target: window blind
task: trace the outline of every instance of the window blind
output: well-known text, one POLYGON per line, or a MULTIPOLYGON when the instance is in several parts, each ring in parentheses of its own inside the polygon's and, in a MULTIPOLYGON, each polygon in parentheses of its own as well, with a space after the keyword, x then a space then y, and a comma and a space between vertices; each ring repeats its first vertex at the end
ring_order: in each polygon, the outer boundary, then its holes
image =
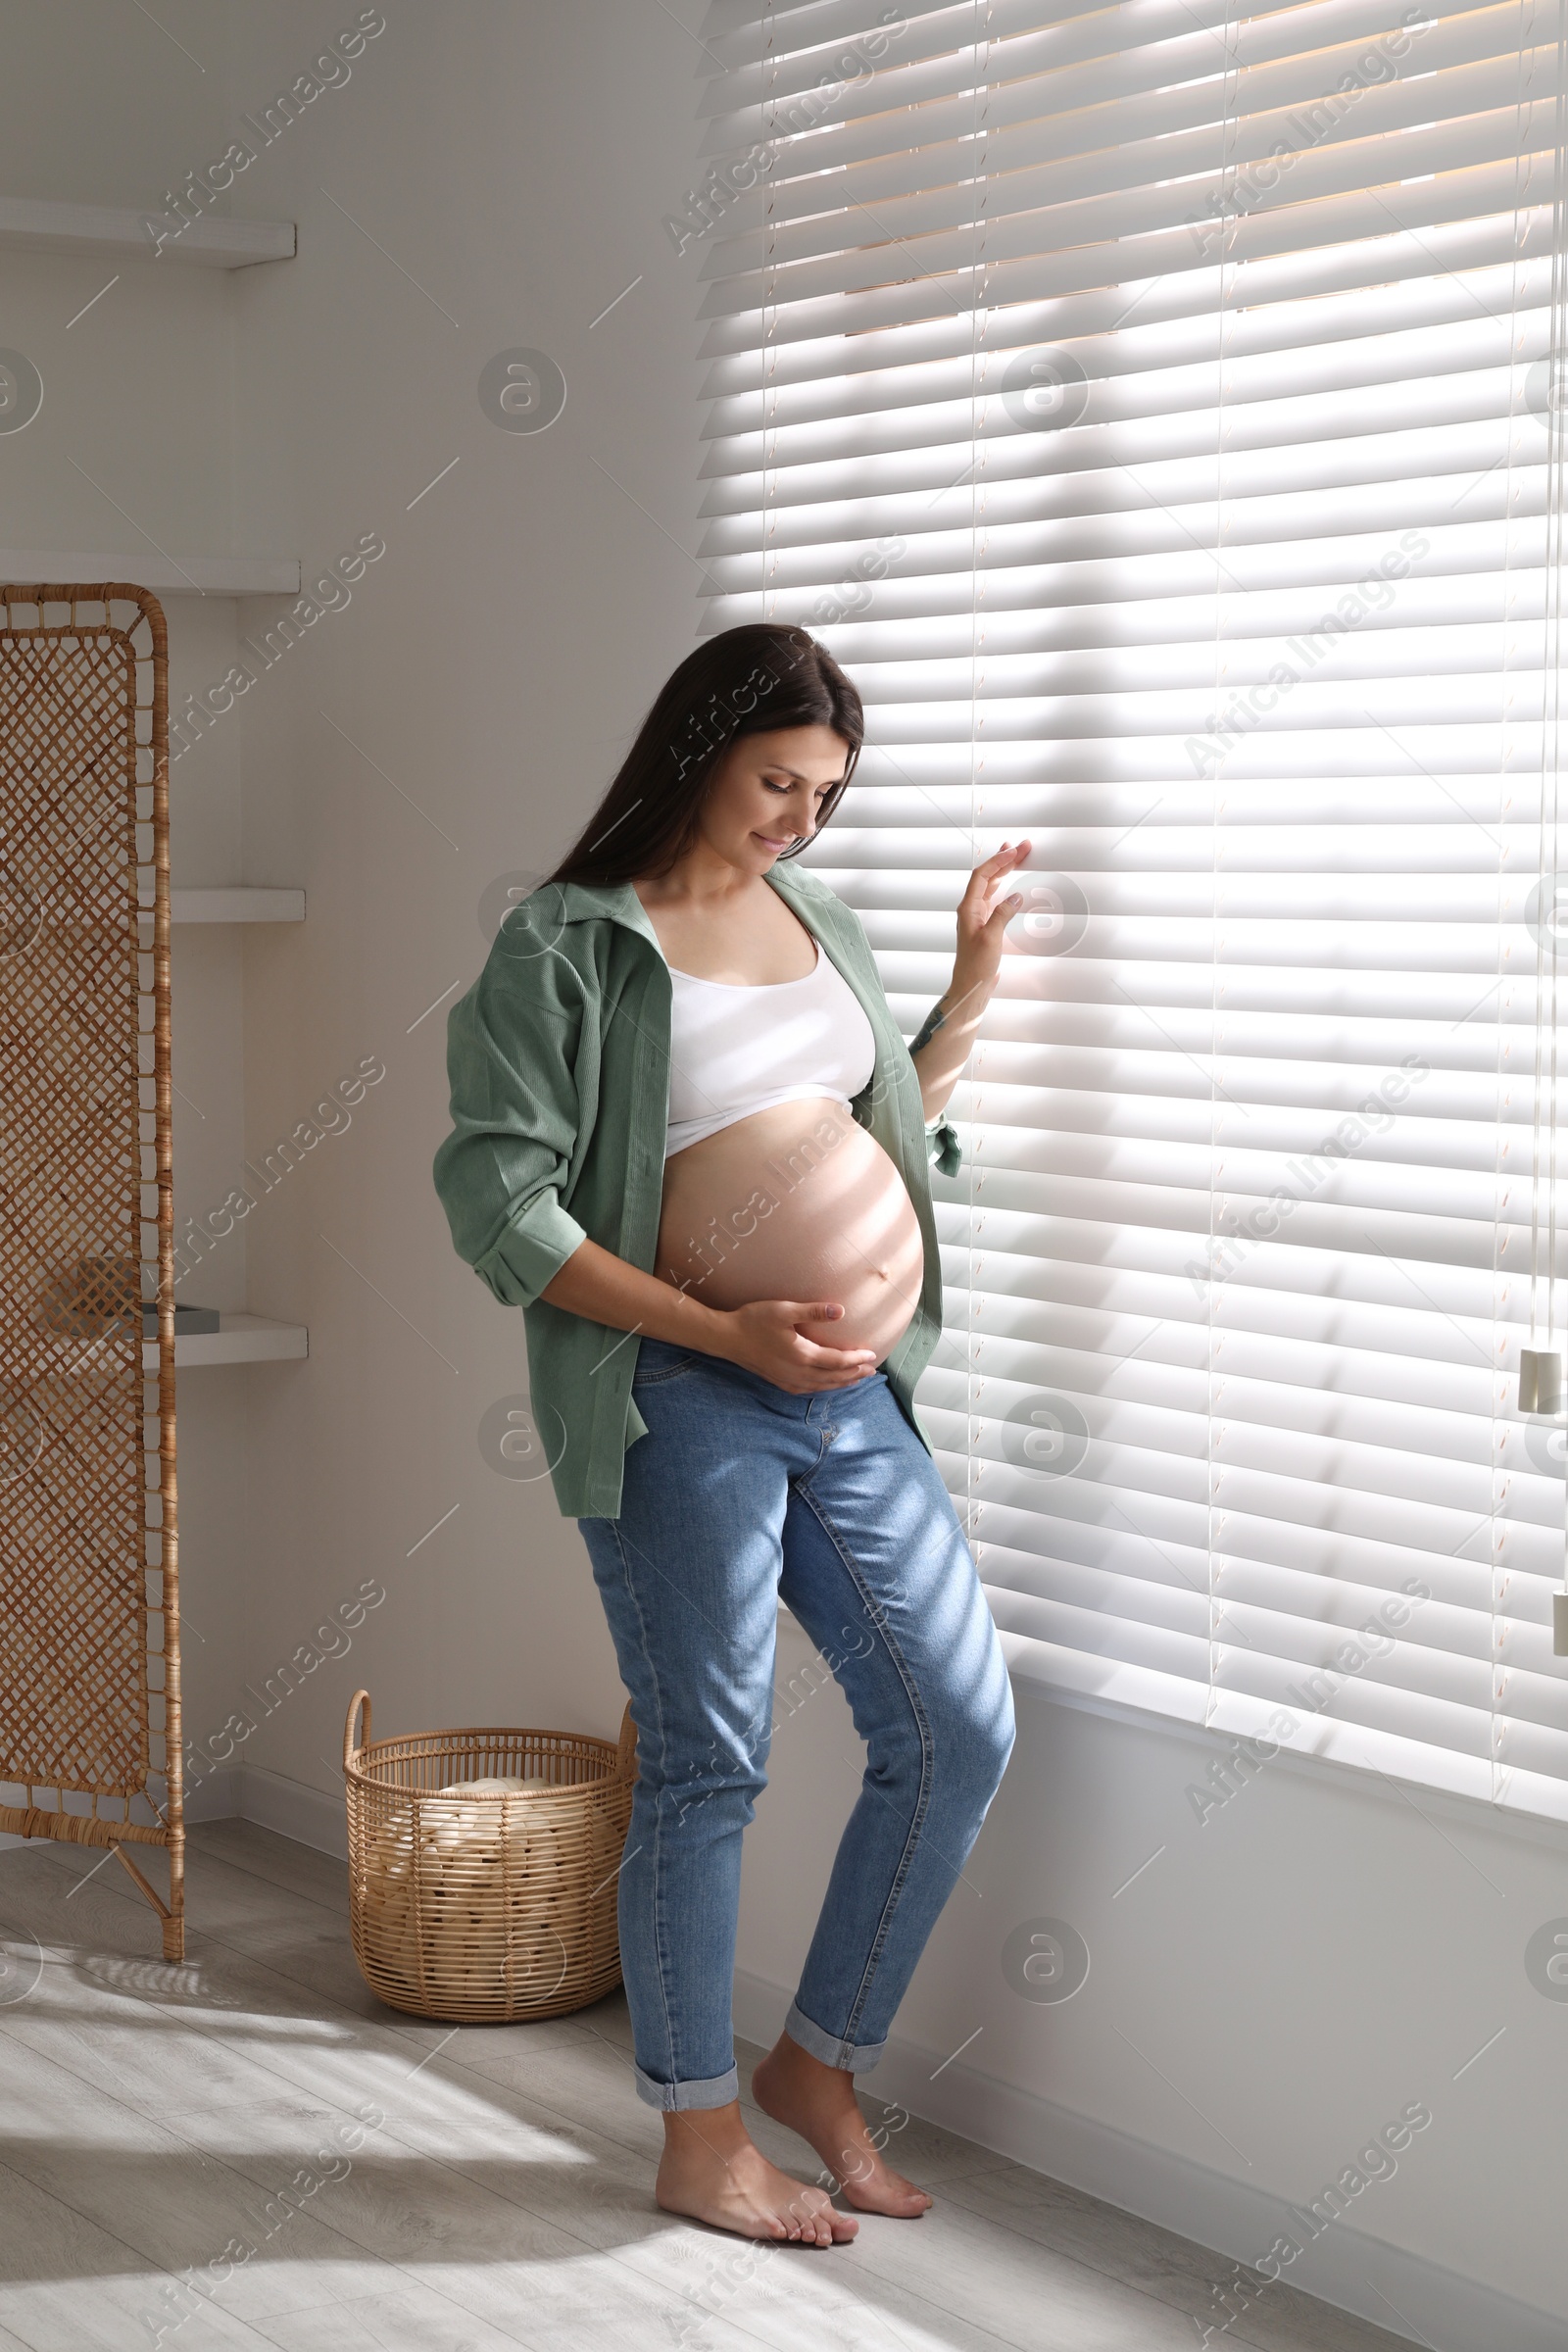
POLYGON ((970 864, 1008 838, 1035 844, 998 992, 953 1107, 965 1164, 936 1187, 950 1327, 921 1402, 1015 1664, 1062 1688, 1235 1733, 1254 1763, 1276 1745, 1568 1818, 1568 1662, 1552 1658, 1551 1595, 1564 1560, 1563 1430, 1517 1413, 1518 1347, 1531 1341, 1539 948, 1556 899, 1543 868, 1550 421, 1559 396, 1552 262, 1560 74, 1557 7, 1326 0, 1230 13, 1217 0, 1009 1, 882 11, 877 0, 716 0, 704 25, 703 178, 665 227, 703 286, 705 627, 771 617, 811 627, 866 697, 870 741, 853 794, 808 859, 862 916, 907 1032, 949 978, 954 907, 970 864))

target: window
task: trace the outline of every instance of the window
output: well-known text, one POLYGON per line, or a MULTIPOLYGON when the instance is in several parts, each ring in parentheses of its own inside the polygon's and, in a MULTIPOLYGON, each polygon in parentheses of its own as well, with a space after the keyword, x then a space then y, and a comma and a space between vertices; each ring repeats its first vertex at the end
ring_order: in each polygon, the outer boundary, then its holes
POLYGON ((1000 989, 955 1109, 966 1160, 937 1191, 951 1324, 921 1400, 1016 1665, 1062 1688, 1568 1819, 1568 1662, 1552 1657, 1552 1594, 1565 1559, 1563 1429, 1517 1411, 1518 1348, 1544 1344, 1544 1252, 1555 1248, 1550 1037, 1536 1015, 1555 982, 1553 639, 1561 293, 1552 276, 1559 23, 1523 6, 1328 0, 1228 16, 1207 0, 914 8, 719 0, 707 21, 706 177, 666 227, 705 281, 707 626, 764 616, 807 623, 844 660, 867 700, 872 750, 812 862, 862 915, 907 1030, 948 978, 954 903, 969 865, 1006 837, 1036 845, 1000 989))

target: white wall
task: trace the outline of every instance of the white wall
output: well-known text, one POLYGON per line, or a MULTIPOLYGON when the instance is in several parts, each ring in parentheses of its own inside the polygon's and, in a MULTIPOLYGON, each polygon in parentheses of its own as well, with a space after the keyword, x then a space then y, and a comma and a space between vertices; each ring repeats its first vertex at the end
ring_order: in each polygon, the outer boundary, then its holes
MULTIPOLYGON (((591 808, 659 679, 694 641, 693 485, 698 463, 693 285, 658 228, 692 129, 694 45, 662 12, 591 4, 388 10, 387 31, 252 171, 245 201, 299 220, 299 260, 241 281, 236 380, 240 537, 303 551, 309 575, 366 532, 387 544, 353 595, 255 687, 244 708, 246 878, 306 884, 310 913, 302 936, 252 941, 246 981, 247 1139, 256 1155, 366 1055, 386 1064, 347 1131, 327 1141, 247 1221, 252 1300, 311 1326, 310 1363, 251 1378, 259 1478, 252 1494, 250 1642, 259 1671, 290 1655, 329 1606, 371 1578, 388 1592, 344 1663, 318 1676, 260 1728, 247 1759, 330 1789, 346 1693, 363 1679, 384 1727, 522 1720, 615 1732, 621 1695, 579 1540, 544 1482, 514 1483, 481 1458, 477 1433, 488 1407, 527 1387, 521 1329, 454 1255, 428 1171, 446 1123, 444 1013, 484 959, 478 905, 494 877, 552 863, 591 808), (493 353, 543 348, 565 371, 566 410, 546 433, 505 431, 480 410, 476 381, 493 353), (594 318, 640 272, 645 280, 596 328, 594 318)), ((274 5, 241 12, 233 73, 248 111, 308 65, 319 12, 274 5)))
MULTIPOLYGON (((647 698, 695 634, 699 247, 678 260, 658 226, 692 177, 695 44, 662 8, 542 0, 389 1, 386 29, 240 181, 233 210, 299 220, 298 261, 222 277, 136 265, 74 329, 63 323, 111 272, 93 263, 7 262, 5 332, 46 374, 46 411, 0 451, 6 542, 136 550, 143 542, 70 461, 174 552, 300 553, 311 575, 367 532, 387 552, 175 771, 175 880, 304 884, 304 929, 176 944, 179 1207, 200 1212, 365 1055, 387 1073, 185 1289, 310 1325, 308 1363, 189 1375, 180 1384, 189 1732, 203 1740, 239 1709, 256 1718, 242 1797, 331 1840, 342 1710, 357 1680, 372 1689, 378 1730, 510 1719, 613 1731, 620 1693, 579 1541, 543 1485, 509 1482, 480 1457, 484 1411, 526 1386, 520 1327, 452 1255, 427 1170, 444 1124, 443 1005, 482 960, 478 902, 496 876, 549 864, 597 794, 647 698), (504 433, 478 407, 480 367, 512 346, 544 348, 566 372, 567 410, 544 435, 504 433), (366 1579, 387 1592, 352 1642, 269 1714, 247 1694, 366 1579)), ((1557 2085, 1568 2009, 1532 1989, 1522 1960, 1531 1932, 1567 1907, 1560 1841, 1434 1798, 1283 1760, 1201 1829, 1184 1793, 1214 1752, 1200 1735, 1065 1708, 1024 1689, 1012 1773, 917 1979, 879 2085, 1246 2259, 1268 2247, 1284 2201, 1312 2196, 1401 2105, 1425 2099, 1434 2124, 1290 2276, 1443 2348, 1550 2341, 1519 2305, 1564 2314, 1555 2216, 1564 2155, 1557 2085), (1092 1951, 1089 1982, 1061 2006, 1024 2000, 1001 1973, 1008 1932, 1043 1916, 1071 1922, 1092 1951)), ((162 0, 159 28, 116 0, 10 11, 0 147, 5 191, 148 205, 298 74, 356 9, 162 0)), ((831 1690, 783 1716, 746 1872, 740 2014, 752 2031, 777 2023, 831 1856, 813 1823, 847 1811, 856 1778, 848 1717, 831 1690)), ((281 602, 170 606, 178 690, 217 676, 281 602)))

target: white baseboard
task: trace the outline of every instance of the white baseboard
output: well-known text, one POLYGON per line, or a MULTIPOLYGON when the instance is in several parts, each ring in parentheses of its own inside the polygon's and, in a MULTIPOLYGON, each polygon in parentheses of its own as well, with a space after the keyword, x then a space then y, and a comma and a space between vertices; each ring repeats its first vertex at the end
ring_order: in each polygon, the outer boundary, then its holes
POLYGON ((184 1817, 187 1824, 230 1818, 241 1814, 240 1784, 244 1768, 230 1765, 216 1770, 194 1787, 186 1789, 184 1797, 184 1817))
MULTIPOLYGON (((1014 2160, 1215 2251, 1230 2262, 1251 2263, 1286 2226, 1286 2201, 1005 2082, 895 2034, 874 2076, 874 2092, 1014 2160)), ((1338 2222, 1290 2271, 1291 2284, 1397 2334, 1418 2329, 1420 2341, 1446 2347, 1486 2346, 1489 2352, 1563 2352, 1564 2322, 1494 2289, 1338 2222), (1390 2307, 1406 2318, 1406 2330, 1395 2326, 1390 2307)), ((734 1989, 735 2029, 748 2039, 770 2045, 782 2029, 793 1991, 738 1970, 734 1989)), ((1226 2269, 1217 2257, 1215 2282, 1222 2283, 1226 2269)))
MULTIPOLYGON (((231 1764, 214 1771, 187 1793, 184 1811, 187 1824, 242 1817, 337 1859, 347 1859, 346 1806, 341 1793, 320 1791, 255 1765, 231 1764)), ((28 1844, 28 1840, 9 1833, 0 1833, 0 1851, 28 1844)))
POLYGON ((259 1766, 235 1763, 216 1771, 186 1799, 186 1821, 194 1823, 239 1816, 339 1860, 347 1858, 347 1823, 343 1793, 318 1790, 259 1766))

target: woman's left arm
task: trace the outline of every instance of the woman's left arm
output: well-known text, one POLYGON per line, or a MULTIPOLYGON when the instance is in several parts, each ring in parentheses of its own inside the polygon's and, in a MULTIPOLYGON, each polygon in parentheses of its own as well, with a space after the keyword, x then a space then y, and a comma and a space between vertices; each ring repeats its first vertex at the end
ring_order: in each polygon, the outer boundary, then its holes
POLYGON ((1032 845, 1028 840, 1004 847, 972 871, 957 909, 956 955, 952 981, 911 1046, 927 1123, 935 1121, 945 1108, 970 1052, 981 1018, 998 983, 1005 927, 1023 902, 1018 894, 1000 895, 1007 879, 1028 858, 1032 845))

